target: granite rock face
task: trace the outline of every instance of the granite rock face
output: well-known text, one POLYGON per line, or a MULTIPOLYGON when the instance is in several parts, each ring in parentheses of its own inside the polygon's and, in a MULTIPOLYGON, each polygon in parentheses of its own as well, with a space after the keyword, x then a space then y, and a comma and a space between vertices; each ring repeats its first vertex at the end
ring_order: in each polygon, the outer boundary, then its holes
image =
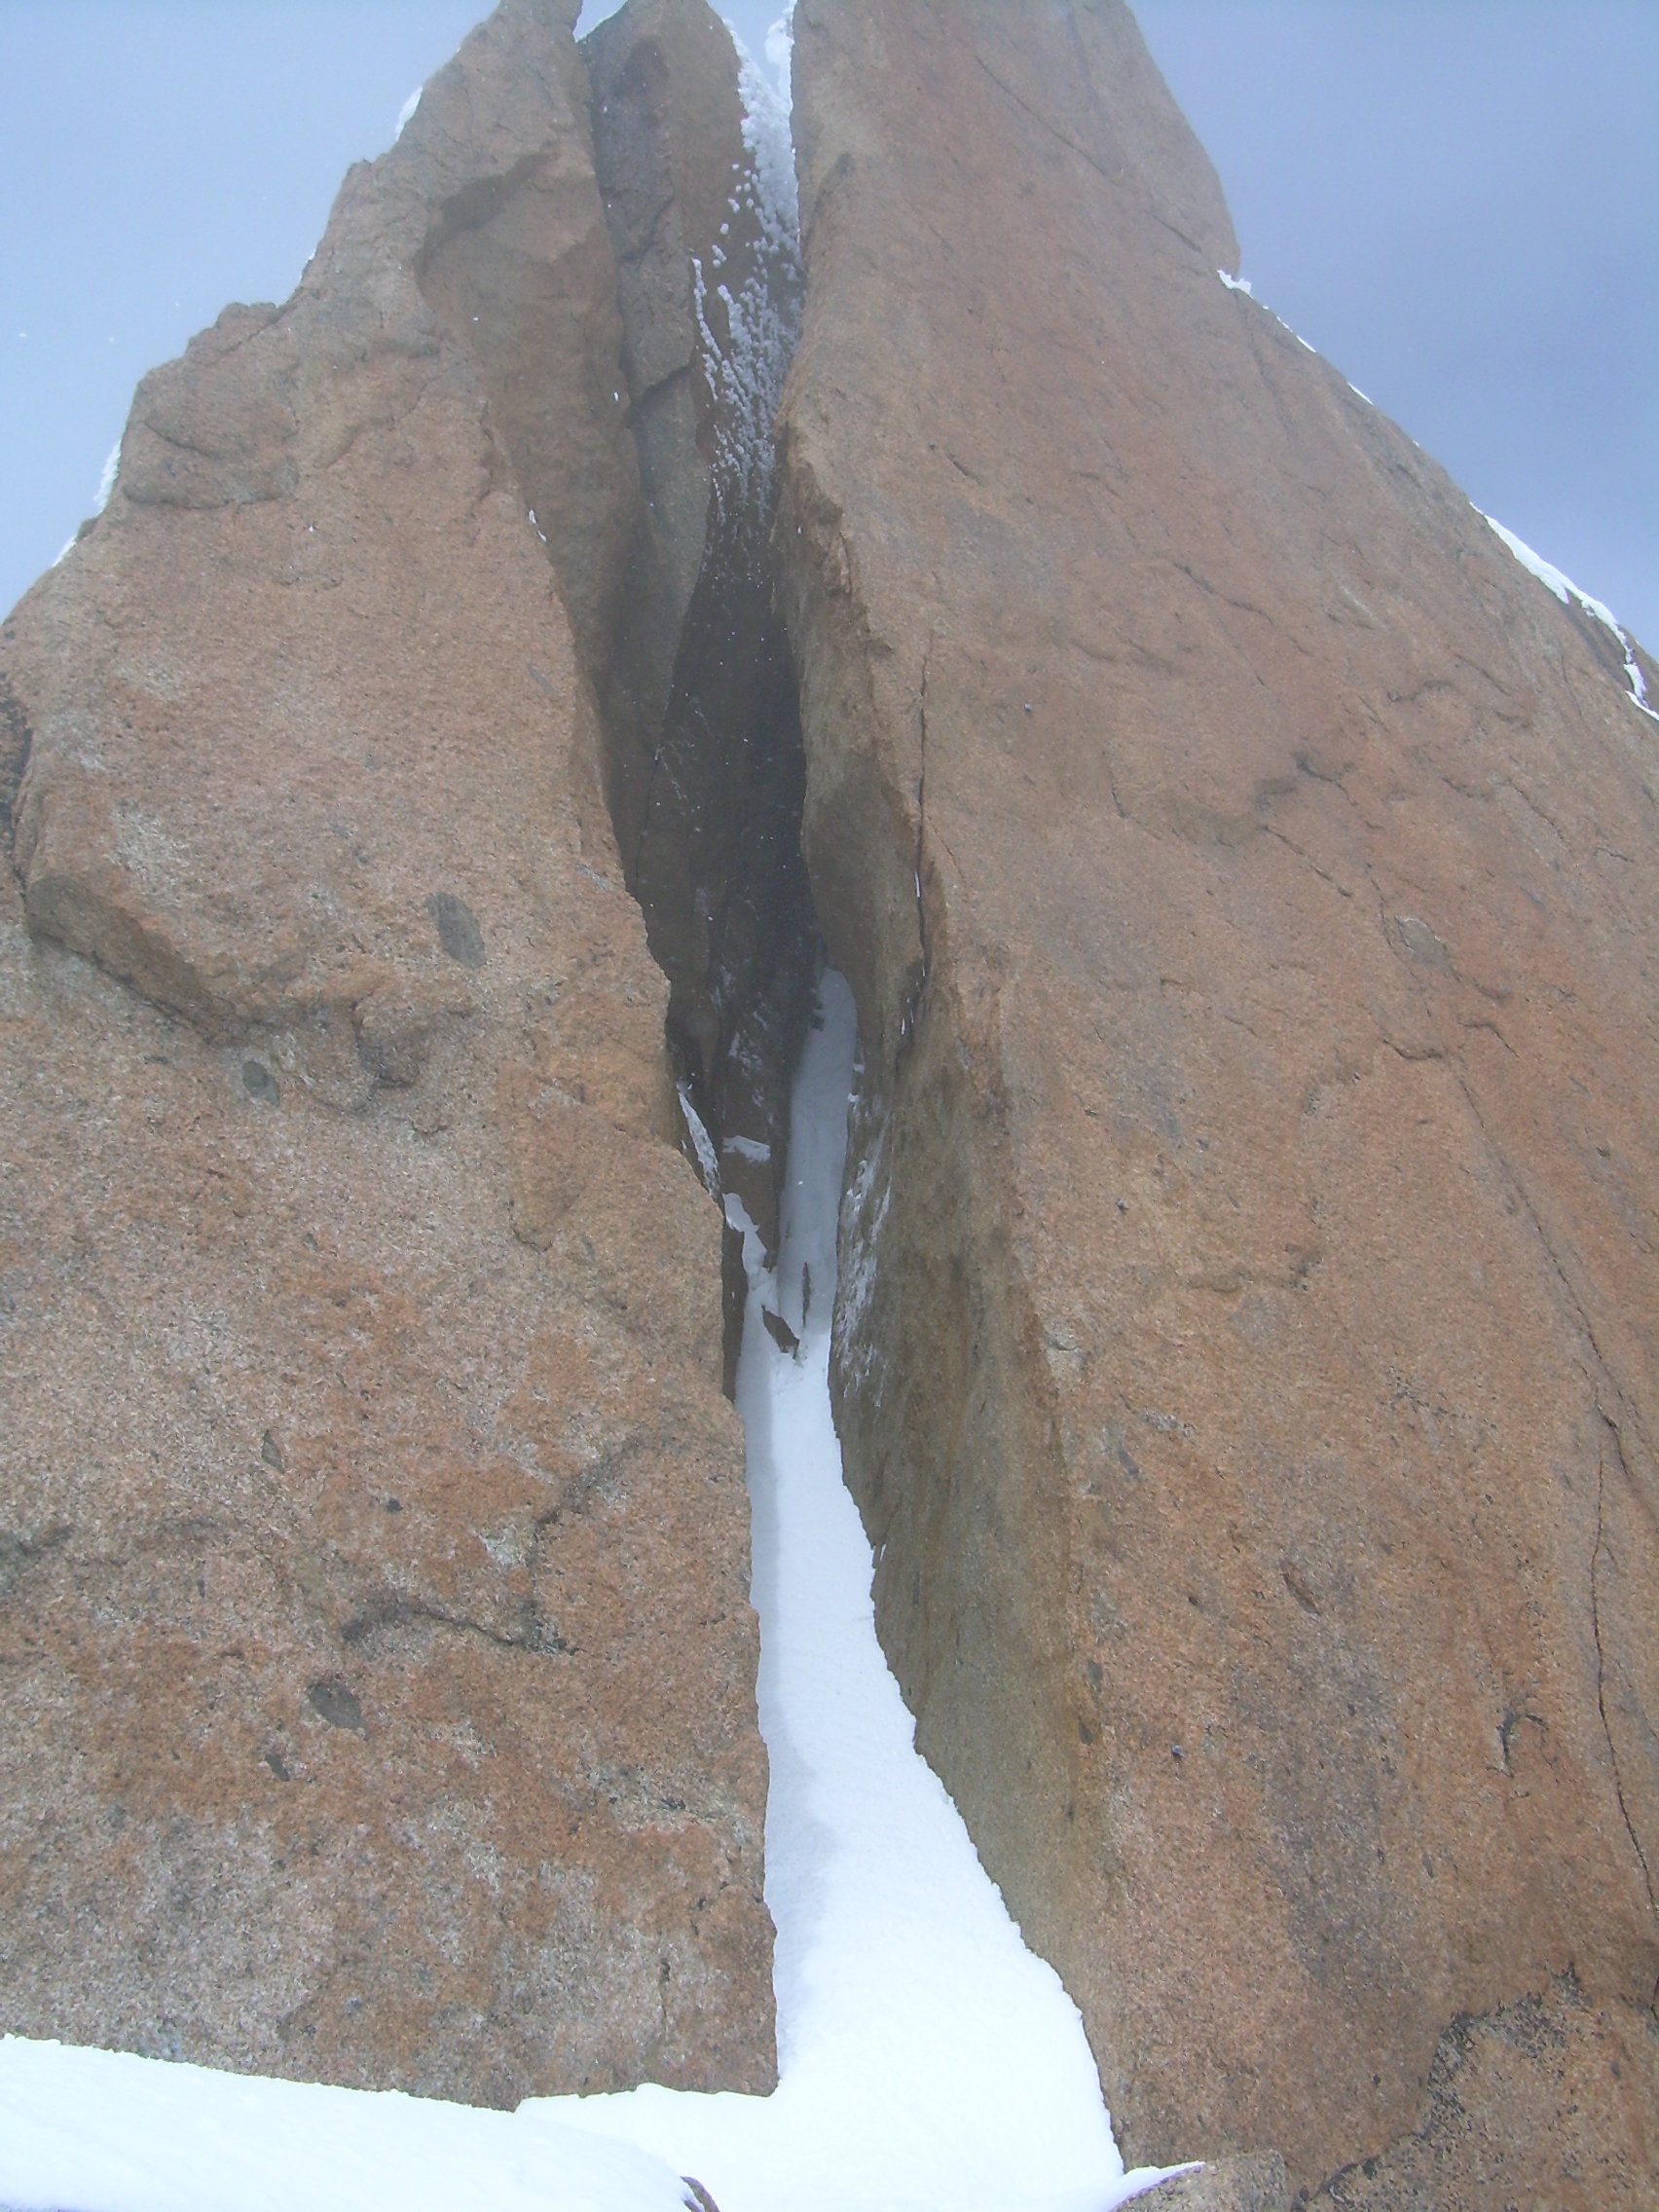
MULTIPOLYGON (((771 424, 799 327, 802 287, 788 119, 759 81, 742 87, 733 40, 704 0, 632 0, 583 42, 591 72, 597 163, 620 276, 625 364, 643 496, 612 678, 606 696, 608 785, 630 887, 643 903, 650 949, 670 980, 669 1037, 678 1074, 717 1154, 721 1191, 741 1201, 769 1254, 776 1251, 789 1120, 788 1088, 808 1014, 819 941, 799 842, 804 772, 795 690, 775 602, 770 538, 778 496, 771 424)), ((745 1289, 739 1238, 726 1251, 727 1377, 734 1371, 745 1289)))
MULTIPOLYGON (((1304 2191, 1413 2135, 1448 2034, 1470 2047, 1567 1975, 1611 2041, 1645 2050, 1659 1959, 1659 1249, 1658 724, 1634 703, 1616 640, 1550 596, 1428 460, 1243 290, 1221 193, 1121 6, 1053 0, 798 0, 793 65, 808 309, 784 411, 780 543, 808 761, 804 844, 830 953, 856 987, 866 1057, 843 1215, 835 1392, 848 1472, 877 1552, 876 1621, 919 1732, 1021 1926, 1080 2002, 1130 2162, 1280 2150, 1304 2191)), ((1440 2129, 1442 2203, 1510 2203, 1470 2147, 1524 2130, 1486 2061, 1463 2074, 1467 2127, 1440 2129)), ((1649 2076, 1636 2063, 1599 2083, 1633 2190, 1649 2076)))
POLYGON ((243 2068, 488 2102, 638 2082, 764 2091, 774 2080, 769 1925, 760 1891, 766 1763, 757 1729, 741 1434, 720 1390, 719 1216, 678 1148, 662 1028, 667 991, 623 879, 604 795, 598 713, 635 526, 638 477, 621 387, 615 269, 595 179, 572 1, 509 0, 429 87, 396 147, 350 175, 317 256, 286 308, 236 309, 139 389, 111 505, 0 631, 0 757, 10 865, 0 872, 0 1084, 8 1144, 0 1201, 0 2027, 243 2068))

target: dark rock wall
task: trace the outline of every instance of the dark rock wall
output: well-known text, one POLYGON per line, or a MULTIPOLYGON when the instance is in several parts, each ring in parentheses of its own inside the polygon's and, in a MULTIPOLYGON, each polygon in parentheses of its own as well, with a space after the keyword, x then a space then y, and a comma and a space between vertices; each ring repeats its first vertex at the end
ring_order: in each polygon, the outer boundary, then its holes
MULTIPOLYGON (((788 1124, 788 1086, 808 1011, 819 940, 799 840, 804 773, 794 685, 774 606, 770 538, 777 498, 771 422, 798 327, 802 280, 796 246, 756 146, 746 141, 736 55, 729 34, 702 0, 633 0, 587 39, 599 173, 619 268, 625 364, 644 489, 622 633, 607 710, 611 803, 629 881, 644 908, 651 950, 671 981, 669 1034, 677 1067, 717 1152, 721 1178, 775 1252, 788 1124)), ((736 1356, 743 1285, 738 1251, 727 1249, 728 1361, 736 1356)))

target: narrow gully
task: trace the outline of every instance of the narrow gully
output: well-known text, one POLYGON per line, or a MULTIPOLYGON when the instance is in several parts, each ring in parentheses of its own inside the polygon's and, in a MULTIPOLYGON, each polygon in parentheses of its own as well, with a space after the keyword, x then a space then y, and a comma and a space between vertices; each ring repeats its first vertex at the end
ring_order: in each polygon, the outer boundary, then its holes
POLYGON ((771 538, 778 492, 771 427, 800 326, 804 298, 788 108, 742 51, 743 139, 750 161, 708 259, 692 250, 687 161, 662 124, 668 87, 618 22, 589 40, 599 166, 620 269, 627 369, 645 500, 610 703, 613 815, 652 950, 672 985, 667 1027, 691 1155, 725 1215, 726 1380, 745 1425, 761 1652, 757 1705, 771 1768, 765 1838, 767 1902, 774 1921, 780 2086, 770 2097, 708 2096, 647 2084, 624 2095, 556 2099, 523 2109, 647 2150, 700 2182, 725 2212, 1071 2206, 1101 2212, 1150 2176, 1124 2177, 1080 2016, 1052 1970, 1026 1949, 943 1787, 914 1748, 914 1724, 875 1637, 870 1545, 844 1478, 829 1390, 842 1188, 859 1037, 852 988, 827 964, 800 845, 806 771, 790 645, 776 611, 771 538), (713 458, 704 546, 659 716, 648 694, 677 484, 699 479, 675 417, 687 395, 662 358, 642 272, 678 222, 690 264, 713 458))
MULTIPOLYGON (((1156 2175, 1124 2173, 1080 2016, 1052 1969, 1027 1950, 944 1788, 914 1748, 914 1724, 874 1634, 871 1549, 843 1475, 829 1388, 848 1122, 859 1046, 853 990, 826 962, 799 841, 806 773, 788 639, 774 610, 769 539, 778 498, 769 430, 799 324, 803 297, 787 108, 745 58, 741 134, 750 161, 718 230, 689 259, 705 403, 699 420, 692 362, 661 354, 648 264, 664 234, 663 90, 615 18, 589 40, 599 163, 622 279, 625 359, 645 496, 606 707, 609 798, 629 879, 671 991, 668 1027, 690 1152, 724 1211, 727 1381, 744 1422, 761 1652, 756 1700, 770 1762, 765 1894, 773 1922, 780 2084, 768 2098, 642 2087, 621 2095, 531 2100, 510 2115, 294 2083, 233 2078, 99 2051, 9 2044, 0 2054, 0 2092, 42 2201, 74 2199, 121 2210, 159 2186, 172 2202, 263 2211, 290 2182, 294 2142, 327 2146, 304 2184, 318 2205, 394 2192, 403 2203, 562 2201, 623 2212, 657 2200, 664 2175, 638 2152, 698 2179, 724 2212, 1106 2212, 1156 2175), (128 2146, 142 2141, 145 2175, 135 2191, 128 2146)), ((850 1252, 860 1209, 844 1212, 850 1252)))
MULTIPOLYGON (((788 113, 776 91, 745 55, 734 103, 730 54, 714 19, 635 22, 624 10, 587 39, 596 162, 618 267, 623 356, 643 497, 605 703, 608 799, 628 882, 645 914, 648 945, 670 983, 667 1038, 685 1119, 685 1147, 715 1196, 753 1226, 775 1260, 789 1108, 787 1081, 803 1034, 822 950, 799 837, 806 784, 796 688, 773 595, 777 475, 771 430, 800 325, 803 291, 788 113), (680 119, 694 108, 701 128, 693 139, 680 119)), ((734 1391, 746 1289, 740 1235, 731 1232, 724 1247, 725 1390, 734 1391)))
POLYGON ((1052 1969, 1027 1950, 944 1788, 914 1748, 914 1724, 875 1638, 870 1546, 845 1481, 830 1403, 829 1374, 847 1123, 859 1036, 851 987, 831 969, 821 977, 792 1093, 788 1168, 775 1267, 753 1229, 744 1237, 748 1288, 737 1384, 754 1518, 754 1599, 760 1620, 759 1717, 772 1768, 766 1825, 766 1899, 775 1923, 780 2085, 769 2098, 695 2094, 648 2084, 626 2094, 531 2102, 518 2117, 593 2129, 691 2174, 729 2212, 1105 2212, 1157 2176, 1124 2173, 1080 2016, 1052 1969))

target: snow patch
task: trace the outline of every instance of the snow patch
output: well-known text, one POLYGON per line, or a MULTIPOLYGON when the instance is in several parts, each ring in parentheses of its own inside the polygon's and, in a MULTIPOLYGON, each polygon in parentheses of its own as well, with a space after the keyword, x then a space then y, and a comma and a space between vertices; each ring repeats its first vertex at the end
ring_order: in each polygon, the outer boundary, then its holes
POLYGON ((1483 513, 1483 518, 1510 551, 1516 560, 1565 606, 1574 600, 1614 636, 1624 655, 1624 672, 1630 682, 1632 703, 1652 720, 1659 721, 1659 713, 1648 703, 1645 682, 1630 638, 1609 608, 1587 593, 1495 519, 1483 513))
POLYGON ((736 1193, 725 1193, 722 1203, 726 1223, 742 1237, 745 1270, 752 1279, 764 1269, 764 1246, 758 1227, 749 1213, 741 1198, 736 1193))
POLYGON ((693 1103, 688 1085, 682 1081, 677 1085, 678 1096, 703 1182, 710 1195, 718 1198, 720 1192, 720 1177, 718 1158, 707 1128, 693 1103))
POLYGON ((722 1150, 739 1156, 754 1162, 762 1163, 770 1161, 772 1156, 770 1143, 741 1135, 733 1135, 724 1139, 722 1150))
POLYGON ((190 2065, 9 2037, 0 2041, 0 2202, 18 2212, 71 2205, 83 2212, 360 2212, 372 2205, 395 2205, 400 2212, 681 2212, 688 2195, 676 2170, 621 2142, 556 2122, 529 2106, 512 2115, 404 2096, 217 2073, 190 2065))
POLYGON ((1224 285, 1230 290, 1241 292, 1247 296, 1254 298, 1252 283, 1242 276, 1234 276, 1224 270, 1218 270, 1217 274, 1224 285))
POLYGON ((105 510, 115 486, 119 470, 122 448, 122 439, 118 438, 106 460, 100 477, 95 496, 93 513, 100 514, 105 510))
POLYGON ((418 87, 406 99, 399 112, 394 132, 394 142, 401 136, 404 129, 419 108, 424 87, 418 87))

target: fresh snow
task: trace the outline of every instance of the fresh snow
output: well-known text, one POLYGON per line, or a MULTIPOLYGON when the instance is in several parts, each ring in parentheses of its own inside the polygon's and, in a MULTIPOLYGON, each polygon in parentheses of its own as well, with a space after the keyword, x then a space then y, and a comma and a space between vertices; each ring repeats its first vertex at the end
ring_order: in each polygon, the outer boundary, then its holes
POLYGON ((1316 353, 1318 350, 1263 302, 1256 299, 1251 281, 1241 276, 1235 276, 1219 268, 1215 273, 1228 290, 1243 294, 1266 312, 1307 350, 1316 353))
POLYGON ((1609 610, 1601 603, 1592 599, 1560 571, 1541 557, 1514 534, 1491 516, 1482 515, 1520 564, 1565 605, 1573 597, 1589 611, 1611 629, 1618 630, 1619 626, 1609 610))
POLYGON ((677 1085, 678 1094, 701 1176, 707 1191, 718 1198, 720 1185, 719 1161, 714 1145, 707 1128, 696 1109, 688 1084, 682 1081, 677 1085))
MULTIPOLYGON (((94 497, 93 515, 100 515, 104 511, 114 488, 119 467, 122 442, 119 438, 106 460, 94 497)), ((76 533, 67 540, 50 566, 54 569, 62 564, 79 542, 80 533, 78 528, 76 533)))
POLYGON ((793 1, 790 6, 766 33, 763 53, 774 73, 770 82, 753 58, 737 29, 727 21, 740 62, 740 92, 745 109, 744 139, 758 173, 766 230, 764 243, 767 253, 799 252, 798 198, 792 127, 793 1))
POLYGON ((1080 2017, 1051 1969, 1026 1950, 947 1793, 913 1747, 913 1724, 874 1636, 870 1549, 843 1477, 828 1389, 838 1210, 857 1039, 851 988, 828 972, 794 1088, 779 1265, 767 1272, 756 1235, 734 1200, 751 1280, 738 1382, 753 1502, 755 1601, 760 1621, 759 1717, 772 1767, 766 1825, 766 1897, 775 1925, 780 2086, 768 2098, 642 2088, 621 2096, 531 2100, 510 2116, 406 2097, 211 2073, 192 2066, 8 2038, 0 2042, 0 2204, 20 2212, 69 2204, 84 2212, 352 2212, 395 2201, 401 2212, 657 2212, 683 2202, 679 2175, 695 2175, 724 2212, 1106 2212, 1157 2174, 1124 2174, 1080 2017), (775 1346, 761 1318, 777 1311, 800 1338, 793 1356, 775 1346))
POLYGON ((1648 702, 1644 679, 1628 634, 1605 605, 1590 596, 1492 516, 1482 515, 1518 562, 1565 606, 1573 600, 1611 632, 1624 655, 1624 672, 1631 683, 1631 702, 1649 719, 1659 721, 1659 713, 1648 702))
POLYGON ((769 1143, 742 1135, 733 1135, 724 1139, 722 1150, 737 1155, 754 1162, 763 1163, 771 1161, 771 1147, 769 1143))
MULTIPOLYGON (((791 0, 785 12, 767 30, 764 41, 765 59, 773 70, 777 96, 787 117, 793 106, 792 71, 793 61, 793 20, 794 0, 791 0)), ((792 144, 791 174, 793 170, 792 144)), ((743 44, 738 40, 740 52, 743 44)))
POLYGON ((14 2212, 358 2212, 394 2205, 399 2212, 678 2212, 686 2196, 676 2170, 623 2144, 521 2112, 513 2116, 434 2101, 211 2072, 194 2066, 11 2038, 0 2040, 0 2203, 14 2212))
POLYGON ((829 972, 794 1088, 779 1264, 767 1273, 755 1237, 746 1238, 751 1287, 738 1379, 754 1511, 754 1594, 762 1626, 758 1706, 772 1769, 766 1826, 766 1897, 776 1924, 780 2085, 770 2098, 685 2094, 648 2085, 624 2096, 545 2100, 521 2111, 605 2130, 697 2177, 724 2212, 1103 2212, 1155 2176, 1124 2176, 1080 2018, 1053 1972, 1025 1949, 945 1790, 913 1747, 913 1724, 874 1636, 869 1545, 844 1481, 829 1400, 830 1331, 835 1285, 837 1220, 857 1029, 850 986, 829 972), (797 1354, 781 1351, 761 1323, 764 1309, 780 1314, 800 1339, 797 1354))
POLYGON ((119 437, 106 459, 95 495, 94 514, 102 514, 114 490, 121 459, 122 441, 119 437))

